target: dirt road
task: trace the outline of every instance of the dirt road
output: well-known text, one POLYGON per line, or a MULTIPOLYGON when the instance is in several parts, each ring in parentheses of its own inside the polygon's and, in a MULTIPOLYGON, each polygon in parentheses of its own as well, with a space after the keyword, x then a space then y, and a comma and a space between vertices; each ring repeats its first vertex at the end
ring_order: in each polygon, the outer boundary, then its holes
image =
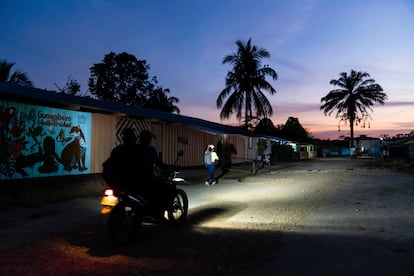
MULTIPOLYGON (((183 186, 189 196, 190 208, 187 224, 172 228, 165 225, 144 225, 139 240, 129 246, 116 247, 107 239, 104 227, 105 219, 96 213, 98 199, 90 198, 90 206, 83 201, 83 213, 76 207, 72 213, 69 205, 63 216, 55 215, 56 222, 66 217, 71 219, 71 228, 53 230, 53 220, 49 217, 46 225, 42 223, 42 217, 24 224, 27 229, 35 223, 38 228, 49 226, 48 235, 32 239, 26 243, 5 247, 0 252, 0 274, 25 275, 51 274, 68 275, 225 275, 414 275, 414 175, 379 168, 376 160, 321 159, 313 161, 298 163, 291 167, 245 178, 241 181, 224 179, 218 185, 207 187, 201 183, 183 186)), ((0 236, 13 240, 12 229, 20 224, 2 223, 9 231, 0 231, 0 236)))
POLYGON ((296 181, 303 179, 305 202, 306 208, 298 208, 299 213, 295 220, 283 228, 283 246, 271 259, 258 274, 270 275, 277 270, 277 275, 414 275, 414 265, 412 261, 414 256, 414 175, 397 173, 392 171, 366 167, 366 163, 360 160, 349 162, 345 160, 337 160, 333 163, 324 159, 305 166, 298 166, 294 170, 279 172, 279 177, 288 177, 292 174, 297 174, 296 181), (305 187, 311 185, 310 193, 306 193, 305 187), (319 185, 311 182, 315 181, 320 181, 319 185))

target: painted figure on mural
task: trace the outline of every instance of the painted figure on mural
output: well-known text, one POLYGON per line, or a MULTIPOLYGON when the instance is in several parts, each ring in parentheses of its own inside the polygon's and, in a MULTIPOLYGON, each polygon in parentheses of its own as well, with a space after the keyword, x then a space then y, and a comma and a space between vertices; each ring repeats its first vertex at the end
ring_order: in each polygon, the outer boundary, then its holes
POLYGON ((40 145, 40 140, 39 142, 38 138, 45 135, 42 126, 39 126, 35 127, 29 127, 29 129, 27 133, 33 140, 34 142, 30 148, 32 152, 33 151, 36 149, 36 146, 40 145))
POLYGON ((86 151, 86 140, 80 127, 78 126, 73 126, 70 131, 70 135, 75 139, 71 142, 62 150, 61 157, 61 161, 64 166, 63 170, 70 171, 77 168, 79 171, 83 171, 87 169, 85 165, 86 151))
POLYGON ((22 155, 15 159, 15 163, 14 168, 15 172, 20 174, 21 176, 26 177, 30 175, 23 169, 26 168, 33 168, 37 163, 41 162, 43 154, 42 153, 40 146, 39 145, 38 150, 38 151, 26 155, 22 155))
POLYGON ((25 125, 23 121, 18 119, 17 107, 2 107, 0 114, 0 132, 1 136, 0 143, 0 169, 2 174, 8 177, 12 177, 19 173, 21 177, 26 177, 30 175, 25 170, 25 168, 33 168, 35 164, 41 161, 42 155, 41 148, 33 148, 30 154, 24 154, 27 149, 26 145, 30 143, 26 138, 24 129, 25 125))
POLYGON ((0 131, 2 135, 2 137, 7 134, 10 122, 16 112, 16 108, 14 107, 9 107, 7 108, 3 107, 1 108, 0 117, 0 131))
POLYGON ((57 172, 59 169, 58 162, 61 163, 60 157, 57 155, 55 147, 55 142, 53 138, 49 136, 47 136, 43 141, 43 155, 42 157, 43 163, 38 169, 39 172, 44 173, 50 173, 57 172))
POLYGON ((66 137, 65 134, 64 130, 61 128, 57 136, 56 137, 56 141, 57 141, 63 144, 71 140, 71 137, 66 137))

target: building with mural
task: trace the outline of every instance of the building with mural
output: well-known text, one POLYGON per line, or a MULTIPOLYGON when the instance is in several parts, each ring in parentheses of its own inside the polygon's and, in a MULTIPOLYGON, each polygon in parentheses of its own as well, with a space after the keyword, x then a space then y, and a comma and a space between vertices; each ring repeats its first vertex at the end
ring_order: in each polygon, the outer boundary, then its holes
POLYGON ((72 174, 90 173, 91 114, 87 112, 82 112, 8 101, 3 98, 0 102, 0 116, 1 120, 0 131, 1 142, 0 147, 0 179, 13 179, 29 177, 56 176, 61 176, 72 174))
POLYGON ((236 127, 228 126, 200 119, 154 110, 113 103, 49 91, 0 83, 0 127, 1 133, 0 180, 9 180, 80 175, 93 175, 101 173, 103 163, 108 157, 112 149, 121 142, 120 135, 125 128, 132 128, 138 136, 142 130, 148 129, 156 136, 154 143, 163 162, 173 164, 179 151, 184 151, 184 156, 178 165, 185 167, 203 166, 203 154, 208 144, 215 144, 227 149, 231 147, 230 163, 255 162, 257 155, 257 141, 261 139, 272 140, 273 144, 279 140, 275 137, 263 137, 236 127))

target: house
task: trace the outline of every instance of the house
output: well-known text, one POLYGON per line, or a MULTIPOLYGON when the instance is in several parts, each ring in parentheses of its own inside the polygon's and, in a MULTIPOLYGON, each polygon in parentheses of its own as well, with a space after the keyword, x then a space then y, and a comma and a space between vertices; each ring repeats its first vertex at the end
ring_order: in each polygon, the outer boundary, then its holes
POLYGON ((414 161, 414 138, 411 138, 411 139, 407 141, 404 143, 405 147, 405 156, 407 161, 413 163, 414 161))
POLYGON ((358 157, 360 157, 381 158, 381 149, 383 146, 383 142, 380 140, 382 139, 369 137, 362 135, 355 139, 356 149, 356 153, 358 157))
POLYGON ((182 150, 185 154, 178 165, 185 167, 197 167, 203 165, 203 153, 209 143, 230 145, 234 150, 231 155, 232 163, 251 162, 256 161, 257 152, 256 141, 262 137, 237 127, 228 126, 196 118, 149 109, 131 106, 33 88, 17 86, 0 82, 0 143, 0 180, 8 180, 90 175, 100 174, 103 162, 107 159, 111 151, 120 142, 120 135, 125 127, 133 128, 137 135, 143 129, 150 129, 156 136, 155 145, 163 162, 172 164, 176 159, 177 153, 182 150))

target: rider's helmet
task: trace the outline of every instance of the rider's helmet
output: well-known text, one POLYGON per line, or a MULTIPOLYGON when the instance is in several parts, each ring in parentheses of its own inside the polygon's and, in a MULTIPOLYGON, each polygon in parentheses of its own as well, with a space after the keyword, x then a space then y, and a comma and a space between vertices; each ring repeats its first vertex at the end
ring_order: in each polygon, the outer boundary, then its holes
POLYGON ((140 132, 140 134, 139 139, 141 144, 148 145, 151 143, 152 138, 156 138, 155 137, 150 130, 146 129, 140 132))
POLYGON ((135 144, 137 139, 137 138, 133 129, 131 128, 127 128, 123 130, 122 135, 123 142, 126 144, 135 144))

